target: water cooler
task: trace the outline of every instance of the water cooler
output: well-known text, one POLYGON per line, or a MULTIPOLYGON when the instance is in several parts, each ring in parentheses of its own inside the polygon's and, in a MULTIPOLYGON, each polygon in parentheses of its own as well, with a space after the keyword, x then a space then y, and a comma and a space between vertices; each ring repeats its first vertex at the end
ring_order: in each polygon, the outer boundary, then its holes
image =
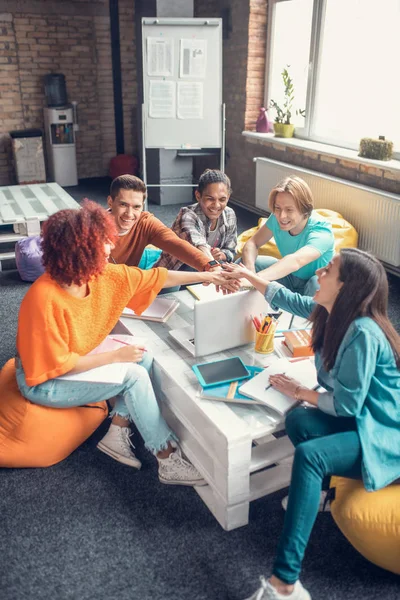
POLYGON ((68 104, 64 76, 60 74, 53 74, 45 76, 45 90, 48 107, 44 109, 45 134, 49 174, 51 180, 64 187, 78 185, 75 140, 76 125, 74 117, 76 112, 76 103, 75 108, 70 104, 68 104))

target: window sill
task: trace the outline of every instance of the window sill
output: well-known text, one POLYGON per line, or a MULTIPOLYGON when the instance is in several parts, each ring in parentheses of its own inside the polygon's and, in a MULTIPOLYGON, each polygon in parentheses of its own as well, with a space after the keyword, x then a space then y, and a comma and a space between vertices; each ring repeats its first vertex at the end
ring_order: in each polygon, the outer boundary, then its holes
POLYGON ((267 134, 247 131, 243 131, 242 134, 245 138, 255 140, 259 143, 267 146, 273 144, 277 146, 297 148, 301 150, 337 158, 353 162, 359 164, 369 165, 387 171, 400 172, 400 160, 381 161, 359 157, 357 151, 347 149, 302 139, 298 138, 282 138, 276 137, 271 133, 267 134))

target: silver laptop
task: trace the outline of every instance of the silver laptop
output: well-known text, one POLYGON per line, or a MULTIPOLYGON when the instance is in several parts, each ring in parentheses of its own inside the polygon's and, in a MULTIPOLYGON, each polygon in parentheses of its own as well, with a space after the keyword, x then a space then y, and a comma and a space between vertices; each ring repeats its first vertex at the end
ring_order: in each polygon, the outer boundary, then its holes
POLYGON ((180 329, 170 330, 169 335, 189 352, 192 356, 203 356, 250 343, 255 340, 255 332, 250 315, 257 316, 261 313, 265 314, 269 309, 267 302, 259 292, 253 289, 218 297, 208 300, 197 301, 194 306, 194 326, 190 326, 180 329))

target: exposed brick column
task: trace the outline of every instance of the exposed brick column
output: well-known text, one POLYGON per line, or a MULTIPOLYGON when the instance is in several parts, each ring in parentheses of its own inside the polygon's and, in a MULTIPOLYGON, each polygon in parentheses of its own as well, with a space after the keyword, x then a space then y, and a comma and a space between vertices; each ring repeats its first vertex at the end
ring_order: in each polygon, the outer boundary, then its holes
POLYGON ((124 132, 125 154, 136 154, 138 149, 137 115, 136 111, 137 101, 137 80, 135 26, 134 3, 132 0, 119 0, 120 39, 121 59, 122 90, 124 113, 124 132))
POLYGON ((260 109, 264 102, 264 91, 266 48, 267 24, 267 0, 250 0, 249 5, 249 11, 247 69, 246 92, 246 107, 244 119, 244 130, 255 131, 255 125, 260 109))
POLYGON ((15 36, 13 15, 9 13, 4 13, 0 15, 0 185, 7 185, 15 181, 11 166, 10 153, 10 139, 7 133, 11 130, 19 129, 24 127, 24 122, 21 98, 20 82, 18 62, 17 46, 15 36))

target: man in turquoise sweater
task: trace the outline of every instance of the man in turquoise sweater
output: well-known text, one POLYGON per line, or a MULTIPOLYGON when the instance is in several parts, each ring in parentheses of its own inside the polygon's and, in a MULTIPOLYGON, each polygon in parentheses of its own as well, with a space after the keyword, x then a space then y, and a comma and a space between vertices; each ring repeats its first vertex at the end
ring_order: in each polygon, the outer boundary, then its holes
POLYGON ((297 177, 288 177, 273 188, 270 194, 268 203, 271 214, 264 226, 260 228, 244 246, 241 260, 246 267, 252 271, 259 273, 262 278, 271 281, 275 280, 291 290, 307 296, 313 296, 318 288, 317 278, 315 274, 316 270, 327 265, 334 255, 334 237, 330 223, 313 211, 313 200, 310 188, 304 181, 297 177), (282 258, 280 260, 269 256, 258 256, 258 249, 269 241, 273 236, 282 258))

